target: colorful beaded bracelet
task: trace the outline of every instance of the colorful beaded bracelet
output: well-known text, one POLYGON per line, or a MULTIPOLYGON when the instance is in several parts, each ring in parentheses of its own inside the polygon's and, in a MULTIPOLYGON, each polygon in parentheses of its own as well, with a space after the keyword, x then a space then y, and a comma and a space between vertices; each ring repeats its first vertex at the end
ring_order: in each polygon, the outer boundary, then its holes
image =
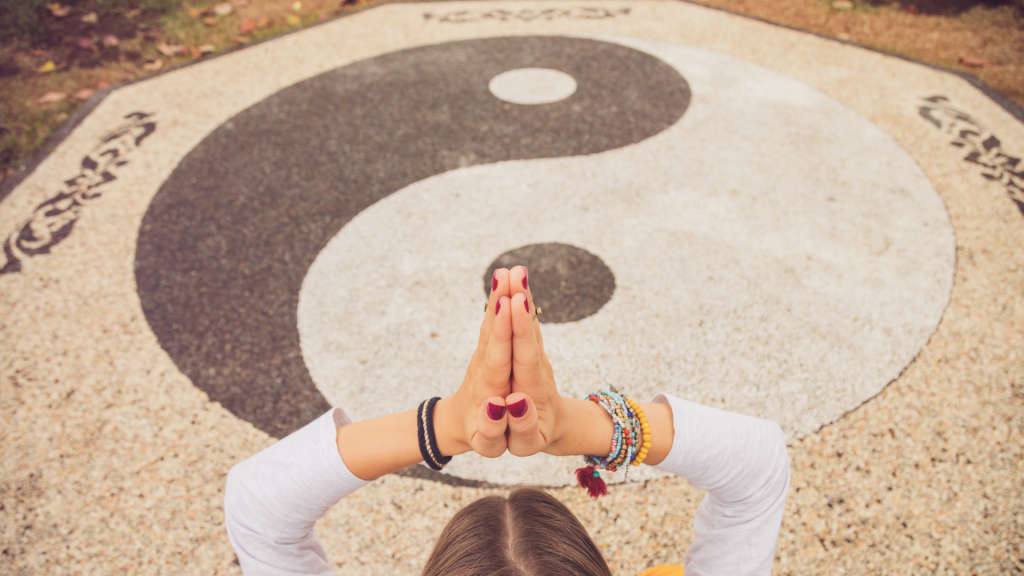
POLYGON ((604 390, 588 395, 587 399, 596 402, 606 410, 613 420, 613 435, 607 457, 585 455, 584 459, 586 466, 576 470, 577 479, 580 485, 588 490, 588 494, 595 499, 607 493, 607 487, 597 469, 604 469, 614 473, 620 466, 625 466, 628 475, 628 465, 639 466, 646 458, 650 447, 651 430, 646 416, 637 402, 619 393, 612 386, 610 390, 604 390))

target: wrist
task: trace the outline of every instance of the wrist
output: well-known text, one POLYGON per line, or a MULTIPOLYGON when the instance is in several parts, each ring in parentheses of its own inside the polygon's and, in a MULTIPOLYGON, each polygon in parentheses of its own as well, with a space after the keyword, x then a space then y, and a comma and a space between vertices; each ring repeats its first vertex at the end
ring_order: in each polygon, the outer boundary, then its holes
POLYGON ((590 455, 603 456, 609 452, 614 431, 613 421, 608 413, 597 403, 587 400, 562 397, 561 429, 556 439, 545 451, 554 455, 590 455))
POLYGON ((454 396, 438 400, 434 408, 433 423, 437 446, 443 456, 453 456, 467 452, 471 449, 468 440, 465 436, 466 427, 460 416, 461 412, 456 409, 454 396))

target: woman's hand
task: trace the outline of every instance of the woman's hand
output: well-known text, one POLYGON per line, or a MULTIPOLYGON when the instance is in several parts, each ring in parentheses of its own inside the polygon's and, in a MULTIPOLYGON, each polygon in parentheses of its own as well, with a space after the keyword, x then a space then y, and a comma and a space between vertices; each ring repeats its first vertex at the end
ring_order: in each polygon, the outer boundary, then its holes
POLYGON ((486 457, 498 457, 507 450, 505 397, 510 394, 512 387, 511 375, 513 363, 512 307, 510 303, 510 279, 508 269, 499 269, 494 272, 491 292, 480 330, 478 345, 470 361, 463 383, 453 396, 440 400, 435 407, 434 424, 438 447, 443 455, 449 456, 473 450, 486 457))
POLYGON ((534 321, 535 309, 528 283, 528 269, 518 265, 508 273, 511 340, 511 372, 510 393, 506 397, 508 433, 508 450, 516 456, 527 456, 544 451, 557 439, 562 416, 562 399, 557 390, 551 365, 543 349, 543 341, 538 321, 534 321))

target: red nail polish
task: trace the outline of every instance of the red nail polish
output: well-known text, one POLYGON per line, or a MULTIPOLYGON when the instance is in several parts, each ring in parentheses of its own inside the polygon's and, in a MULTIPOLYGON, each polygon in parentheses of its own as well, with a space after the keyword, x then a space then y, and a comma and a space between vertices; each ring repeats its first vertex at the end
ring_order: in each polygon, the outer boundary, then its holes
POLYGON ((529 302, 528 300, 524 300, 524 305, 526 309, 526 312, 529 313, 530 309, 529 302))
POLYGON ((527 412, 528 406, 526 399, 524 399, 512 404, 507 407, 510 415, 516 418, 520 418, 527 412))
POLYGON ((501 419, 504 416, 506 408, 505 406, 501 406, 488 402, 487 413, 489 418, 496 421, 501 419))
POLYGON ((525 267, 523 267, 524 271, 524 276, 522 281, 523 287, 524 289, 528 289, 528 269, 525 267))
POLYGON ((492 291, 496 290, 498 286, 497 271, 495 270, 492 277, 492 291))
POLYGON ((496 302, 495 311, 495 315, 498 315, 501 306, 500 301, 496 302))

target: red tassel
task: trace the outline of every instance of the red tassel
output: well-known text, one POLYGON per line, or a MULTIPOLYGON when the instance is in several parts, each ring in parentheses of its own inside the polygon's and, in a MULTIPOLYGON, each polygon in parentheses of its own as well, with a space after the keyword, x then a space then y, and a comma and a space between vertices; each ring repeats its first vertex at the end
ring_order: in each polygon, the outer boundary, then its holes
POLYGON ((580 486, 588 490, 588 495, 595 499, 607 494, 607 486, 594 467, 595 466, 588 466, 576 470, 577 479, 580 486))

